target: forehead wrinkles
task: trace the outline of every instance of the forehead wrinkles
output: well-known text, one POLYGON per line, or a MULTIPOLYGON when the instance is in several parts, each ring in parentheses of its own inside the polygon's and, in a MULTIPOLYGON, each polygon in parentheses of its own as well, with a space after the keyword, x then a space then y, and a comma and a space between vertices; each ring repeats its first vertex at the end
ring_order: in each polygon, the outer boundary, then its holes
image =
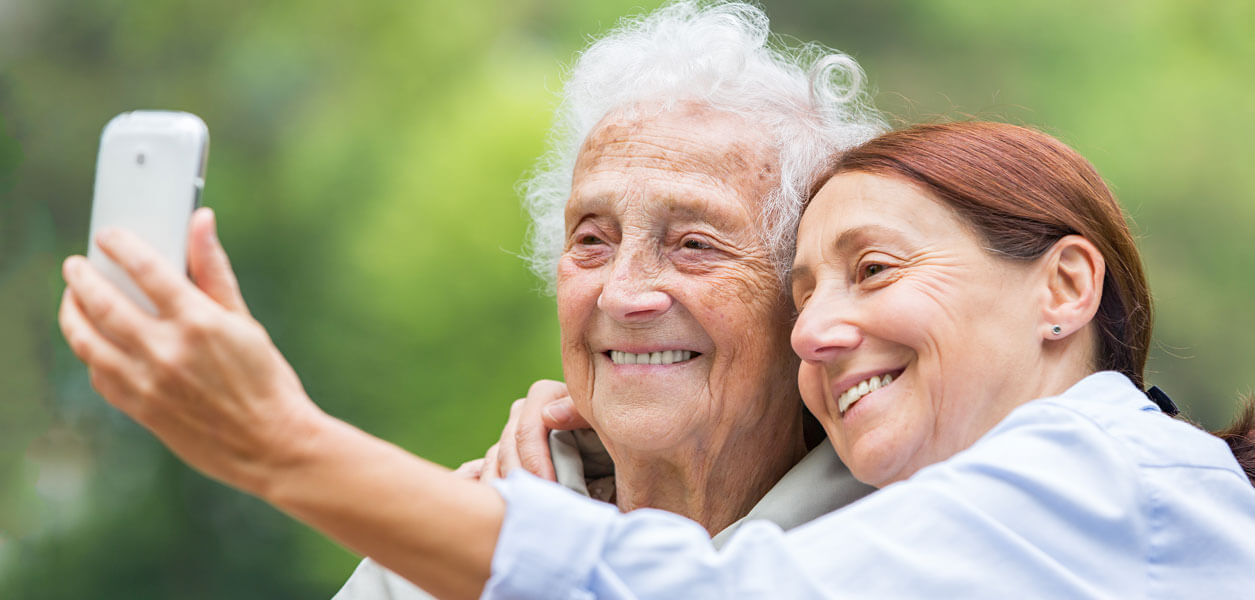
POLYGON ((629 177, 629 182, 649 186, 646 191, 664 193, 669 190, 649 189, 655 186, 665 188, 673 184, 706 187, 714 193, 728 194, 751 207, 757 222, 759 202, 779 179, 775 154, 763 138, 755 133, 746 133, 747 122, 733 114, 691 108, 662 114, 646 119, 614 119, 608 116, 587 138, 578 157, 575 170, 577 189, 582 179, 597 179, 597 175, 623 175, 629 177))

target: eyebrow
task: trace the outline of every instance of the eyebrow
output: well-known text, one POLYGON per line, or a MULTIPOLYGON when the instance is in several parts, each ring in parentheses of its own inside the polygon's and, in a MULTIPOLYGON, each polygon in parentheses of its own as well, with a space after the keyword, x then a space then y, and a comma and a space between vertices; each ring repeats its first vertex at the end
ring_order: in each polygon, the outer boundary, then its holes
MULTIPOLYGON (((904 234, 901 230, 883 225, 875 224, 868 224, 843 231, 828 247, 832 248, 837 256, 843 256, 862 246, 866 246, 871 238, 889 238, 898 242, 904 238, 904 234)), ((806 265, 795 265, 790 271, 789 275, 790 281, 811 276, 811 268, 806 265)))

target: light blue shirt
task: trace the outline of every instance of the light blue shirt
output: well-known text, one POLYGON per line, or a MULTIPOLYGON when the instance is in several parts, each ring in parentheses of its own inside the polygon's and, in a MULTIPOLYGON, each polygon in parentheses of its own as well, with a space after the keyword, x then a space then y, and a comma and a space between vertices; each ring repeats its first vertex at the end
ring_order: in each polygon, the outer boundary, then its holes
POLYGON ((644 509, 625 514, 518 471, 496 485, 508 505, 484 598, 1000 598, 1243 598, 1255 595, 1255 491, 1222 440, 1165 415, 1122 375, 1106 371, 1087 377, 1060 396, 1035 400, 1018 408, 970 448, 831 514, 785 533, 776 525, 761 521, 744 524, 721 550, 716 550, 700 525, 671 513, 644 509))
MULTIPOLYGON (((743 518, 730 525, 711 539, 713 546, 717 548, 730 538, 742 523, 763 520, 773 523, 786 531, 844 506, 874 490, 856 480, 838 458, 830 444, 825 440, 788 471, 743 518)), ((614 495, 613 462, 599 438, 591 430, 551 432, 550 447, 558 483, 585 496, 591 494, 604 500, 614 495)), ((332 600, 433 600, 430 594, 367 557, 359 565, 345 584, 332 600)))

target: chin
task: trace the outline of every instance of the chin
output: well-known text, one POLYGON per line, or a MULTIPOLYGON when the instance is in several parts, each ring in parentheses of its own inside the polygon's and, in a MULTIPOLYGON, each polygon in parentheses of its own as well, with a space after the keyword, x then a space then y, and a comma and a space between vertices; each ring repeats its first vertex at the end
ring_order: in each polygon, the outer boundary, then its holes
POLYGON ((909 477, 909 473, 904 475, 907 466, 895 457, 893 452, 883 448, 869 449, 838 450, 838 454, 853 476, 859 481, 877 488, 883 487, 889 484, 909 477))
POLYGON ((861 468, 851 465, 847 465, 855 479, 863 483, 880 489, 905 477, 897 477, 887 469, 880 467, 865 467, 861 468))
POLYGON ((689 407, 678 407, 668 402, 649 402, 643 403, 625 402, 611 403, 603 402, 594 404, 592 424, 600 437, 609 445, 619 449, 640 452, 660 452, 679 445, 694 435, 692 417, 696 412, 689 407))

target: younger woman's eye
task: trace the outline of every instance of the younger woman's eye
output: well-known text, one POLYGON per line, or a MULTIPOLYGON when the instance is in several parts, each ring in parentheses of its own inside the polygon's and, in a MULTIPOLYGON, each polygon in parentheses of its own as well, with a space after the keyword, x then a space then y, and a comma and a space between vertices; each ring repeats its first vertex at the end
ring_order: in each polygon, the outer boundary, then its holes
POLYGON ((794 303, 793 318, 796 319, 805 307, 809 297, 809 293, 805 296, 799 297, 795 294, 794 299, 794 303))
POLYGON ((868 263, 863 265, 859 269, 858 280, 861 281, 874 277, 882 273, 888 269, 888 266, 880 263, 868 263))

